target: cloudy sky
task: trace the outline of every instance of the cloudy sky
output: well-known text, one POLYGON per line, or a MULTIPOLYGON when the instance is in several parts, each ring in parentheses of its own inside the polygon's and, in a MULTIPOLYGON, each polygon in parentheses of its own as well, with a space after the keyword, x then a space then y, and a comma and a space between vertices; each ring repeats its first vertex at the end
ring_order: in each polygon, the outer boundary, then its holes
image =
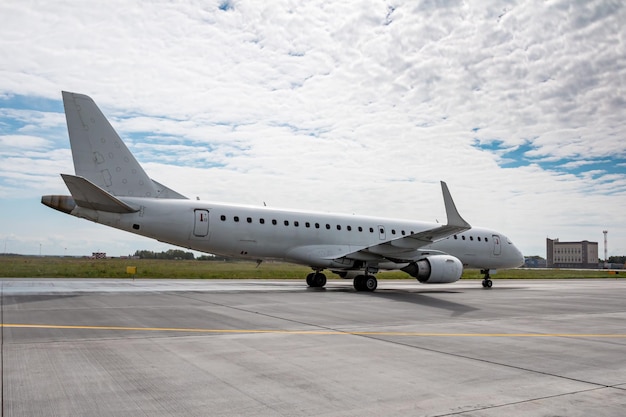
POLYGON ((482 1, 425 0, 269 1, 229 0, 207 1, 49 1, 3 0, 0 4, 0 240, 2 253, 81 255, 101 250, 118 257, 139 249, 168 250, 170 246, 62 214, 39 204, 42 194, 69 194, 59 173, 74 173, 61 100, 62 89, 92 96, 150 175, 156 180, 192 198, 279 207, 446 221, 439 181, 446 180, 460 212, 469 223, 503 231, 528 255, 545 255, 545 238, 598 241, 603 254, 603 230, 609 230, 609 255, 626 255, 626 8, 623 1, 482 1))

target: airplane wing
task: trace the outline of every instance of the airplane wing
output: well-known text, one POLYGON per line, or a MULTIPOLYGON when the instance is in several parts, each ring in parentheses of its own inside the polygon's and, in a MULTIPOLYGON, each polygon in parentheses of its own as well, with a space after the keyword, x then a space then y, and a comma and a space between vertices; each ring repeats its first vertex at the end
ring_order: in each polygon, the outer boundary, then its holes
MULTIPOLYGON (((444 239, 452 235, 471 229, 471 225, 464 220, 460 215, 457 210, 446 183, 441 181, 442 190, 447 217, 447 224, 414 233, 410 235, 397 238, 390 240, 371 246, 360 248, 351 252, 345 253, 341 253, 341 256, 337 256, 337 251, 325 259, 351 259, 373 263, 382 262, 388 260, 396 262, 407 262, 416 260, 423 256, 423 252, 419 249, 436 241, 444 239)), ((429 255, 433 252, 429 250, 429 255)))

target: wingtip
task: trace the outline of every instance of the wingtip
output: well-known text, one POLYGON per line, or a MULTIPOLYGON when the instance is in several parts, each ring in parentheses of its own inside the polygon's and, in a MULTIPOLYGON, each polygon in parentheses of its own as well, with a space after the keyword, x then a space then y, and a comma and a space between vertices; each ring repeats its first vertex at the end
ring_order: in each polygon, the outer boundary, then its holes
POLYGON ((447 185, 445 181, 440 181, 441 184, 444 201, 447 217, 447 224, 453 226, 457 226, 462 227, 471 228, 471 225, 462 218, 457 209, 453 200, 450 192, 447 185))

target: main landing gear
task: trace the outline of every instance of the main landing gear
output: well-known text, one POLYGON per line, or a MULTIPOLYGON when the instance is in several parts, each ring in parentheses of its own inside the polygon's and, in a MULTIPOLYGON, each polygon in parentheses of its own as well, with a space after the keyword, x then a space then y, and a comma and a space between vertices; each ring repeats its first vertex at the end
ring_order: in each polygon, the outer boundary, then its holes
POLYGON ((358 291, 362 291, 373 292, 377 287, 377 278, 373 275, 359 275, 354 278, 353 283, 354 288, 358 291))
MULTIPOLYGON (((361 275, 356 276, 353 281, 353 285, 356 291, 372 292, 376 290, 378 284, 375 275, 366 273, 361 275)), ((326 286, 327 279, 325 275, 319 271, 315 271, 307 275, 306 282, 309 287, 316 288, 320 288, 326 286)))
POLYGON ((306 280, 306 282, 309 287, 320 288, 325 286, 327 281, 327 280, 326 276, 322 273, 318 271, 317 271, 307 275, 306 280))
POLYGON ((482 282, 483 289, 484 288, 491 288, 493 284, 492 280, 490 279, 489 270, 487 269, 481 270, 481 273, 484 274, 484 278, 482 282))

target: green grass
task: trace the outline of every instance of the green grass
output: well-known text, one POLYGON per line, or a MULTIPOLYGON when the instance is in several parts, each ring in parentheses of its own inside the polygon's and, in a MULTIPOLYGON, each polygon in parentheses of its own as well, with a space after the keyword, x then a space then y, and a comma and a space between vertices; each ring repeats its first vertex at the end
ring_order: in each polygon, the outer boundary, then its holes
MULTIPOLYGON (((208 279, 302 279, 312 270, 308 267, 279 262, 264 262, 257 268, 256 263, 240 261, 234 262, 189 260, 107 259, 98 260, 82 258, 22 256, 0 256, 0 277, 90 278, 129 278, 125 268, 132 265, 137 268, 136 278, 185 278, 208 279)), ((585 270, 568 270, 511 269, 501 270, 491 278, 498 279, 539 279, 582 278, 613 278, 626 277, 626 271, 622 271, 620 275, 611 274, 607 271, 585 270)), ((394 272, 382 272, 376 276, 380 279, 414 279, 405 273, 398 271, 394 272)), ((482 279, 482 274, 476 270, 465 270, 462 279, 482 279)), ((327 273, 328 278, 337 277, 333 274, 327 273)))

